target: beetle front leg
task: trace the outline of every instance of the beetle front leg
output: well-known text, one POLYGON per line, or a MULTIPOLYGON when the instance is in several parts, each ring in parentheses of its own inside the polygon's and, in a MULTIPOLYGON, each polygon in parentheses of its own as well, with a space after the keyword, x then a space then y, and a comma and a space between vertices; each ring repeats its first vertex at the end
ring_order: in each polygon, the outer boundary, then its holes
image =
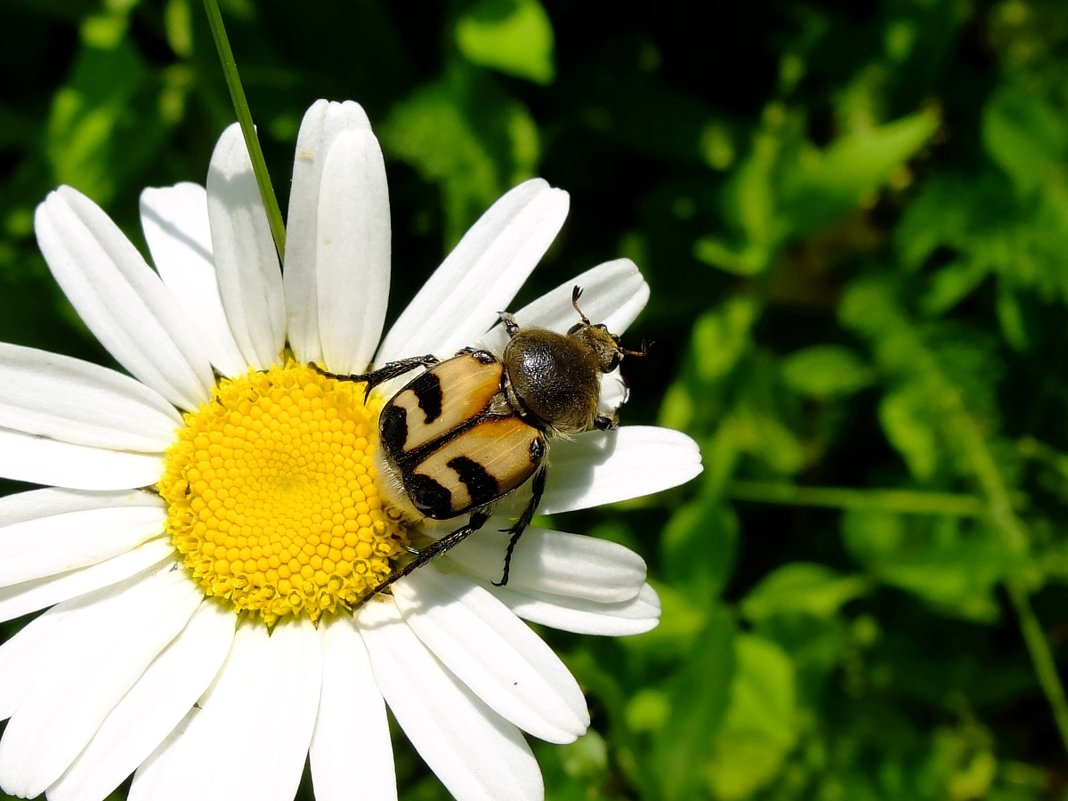
POLYGON ((308 365, 317 372, 325 376, 336 380, 360 383, 366 383, 365 396, 365 402, 374 387, 420 367, 427 367, 438 364, 440 360, 432 354, 410 358, 388 363, 376 370, 363 374, 339 374, 326 371, 313 362, 308 365))
POLYGON ((601 431, 606 431, 615 430, 618 426, 618 414, 613 412, 599 415, 594 419, 593 424, 594 428, 601 431))
POLYGON ((520 328, 513 316, 507 312, 502 311, 497 313, 501 322, 505 327, 510 338, 515 336, 519 332, 520 328))
POLYGON ((520 537, 529 526, 544 493, 547 473, 547 467, 543 466, 535 473, 532 483, 532 495, 530 500, 515 524, 510 529, 503 529, 502 533, 510 533, 510 539, 506 551, 501 581, 493 582, 494 586, 505 586, 508 582, 511 562, 514 550, 520 537))

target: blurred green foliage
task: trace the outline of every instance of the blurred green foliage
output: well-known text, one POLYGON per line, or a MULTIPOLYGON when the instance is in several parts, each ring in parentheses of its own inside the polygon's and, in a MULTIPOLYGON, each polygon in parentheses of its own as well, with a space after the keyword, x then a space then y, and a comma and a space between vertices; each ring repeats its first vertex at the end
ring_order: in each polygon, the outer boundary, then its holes
MULTIPOLYGON (((627 365, 634 398, 624 411, 626 422, 657 421, 690 432, 702 445, 706 471, 696 482, 669 495, 561 521, 571 528, 624 541, 645 554, 665 608, 661 627, 645 636, 608 642, 545 632, 587 688, 593 711, 592 733, 570 747, 536 746, 551 801, 682 800, 1053 799, 1065 794, 1068 709, 1052 710, 1057 665, 1068 665, 1068 415, 1068 364, 1063 355, 1068 287, 1068 16, 1059 0, 882 0, 868 5, 809 0, 740 4, 655 3, 629 13, 619 4, 516 0, 470 0, 406 7, 380 0, 223 3, 234 48, 283 207, 295 135, 303 110, 317 97, 358 99, 367 109, 385 148, 393 209, 395 287, 418 285, 477 215, 511 184, 537 173, 572 193, 572 217, 520 302, 596 263, 624 254, 639 262, 654 291, 635 332, 657 340, 653 356, 627 365)), ((100 202, 138 243, 137 199, 142 186, 203 179, 214 140, 233 115, 198 2, 2 0, 0 134, 0 339, 107 361, 53 285, 32 238, 32 209, 55 184, 69 182, 100 202)), ((397 746, 402 798, 441 799, 445 793, 405 744, 397 746)))

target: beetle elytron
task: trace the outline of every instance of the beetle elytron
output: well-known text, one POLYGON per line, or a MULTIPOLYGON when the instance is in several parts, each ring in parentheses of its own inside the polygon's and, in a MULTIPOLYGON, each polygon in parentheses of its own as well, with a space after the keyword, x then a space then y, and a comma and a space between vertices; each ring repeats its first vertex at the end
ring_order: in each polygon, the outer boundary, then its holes
POLYGON ((379 422, 381 446, 378 469, 386 479, 386 499, 413 519, 445 520, 471 514, 466 524, 427 546, 368 593, 369 598, 460 542, 486 524, 493 504, 533 478, 531 498, 511 529, 500 585, 507 584, 513 549, 534 515, 545 488, 549 436, 568 436, 592 429, 607 430, 617 426, 617 412, 599 413, 600 375, 615 370, 624 356, 646 356, 647 344, 637 351, 625 349, 604 324, 592 324, 577 304, 583 290, 576 285, 571 300, 580 320, 564 335, 541 328, 523 328, 506 312, 499 313, 510 339, 501 358, 485 350, 467 348, 443 362, 431 355, 398 360, 366 374, 324 374, 337 380, 366 382, 368 396, 374 387, 420 367, 429 368, 398 391, 383 407, 379 422))

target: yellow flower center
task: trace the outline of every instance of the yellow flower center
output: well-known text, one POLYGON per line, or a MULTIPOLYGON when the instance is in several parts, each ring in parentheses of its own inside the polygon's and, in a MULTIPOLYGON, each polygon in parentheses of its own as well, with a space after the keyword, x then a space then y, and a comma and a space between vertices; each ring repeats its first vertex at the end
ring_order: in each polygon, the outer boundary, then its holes
POLYGON ((235 609, 257 616, 269 627, 284 616, 306 615, 312 620, 353 606, 388 575, 407 542, 402 520, 379 498, 374 457, 380 401, 363 402, 364 385, 330 379, 303 365, 291 364, 218 382, 211 400, 184 415, 185 425, 167 454, 159 492, 168 505, 167 531, 204 594, 229 601, 235 609))

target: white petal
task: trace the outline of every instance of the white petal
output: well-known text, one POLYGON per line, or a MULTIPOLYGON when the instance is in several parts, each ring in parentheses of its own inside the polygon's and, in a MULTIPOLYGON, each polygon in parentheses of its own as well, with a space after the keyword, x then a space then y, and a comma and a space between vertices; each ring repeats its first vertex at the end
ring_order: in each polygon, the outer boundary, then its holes
MULTIPOLYGON (((62 641, 58 636, 63 630, 65 621, 80 604, 77 600, 53 607, 31 621, 0 646, 0 721, 12 715, 42 670, 53 664, 62 641)), ((90 598, 99 598, 100 592, 91 594, 90 598)), ((131 579, 122 585, 128 586, 136 580, 131 579)))
POLYGON ((281 273, 265 210, 239 125, 233 124, 223 132, 213 153, 207 179, 207 198, 212 244, 222 302, 236 342, 247 363, 256 369, 265 369, 280 360, 285 338, 285 312, 281 273))
POLYGON ((72 188, 63 186, 53 192, 36 208, 35 225, 38 242, 56 280, 84 322, 111 354, 133 375, 181 408, 193 408, 208 398, 214 382, 209 360, 175 301, 129 240, 96 204, 72 188))
POLYGON ((310 749, 310 765, 316 801, 349 801, 357 796, 362 801, 397 801, 397 791, 393 752, 384 702, 376 684, 362 639, 347 620, 338 620, 319 627, 323 651, 323 675, 318 714, 310 749))
POLYGON ((9 722, 0 743, 0 783, 9 794, 36 797, 59 778, 97 730, 102 721, 153 660, 184 626, 203 597, 181 572, 165 570, 113 597, 111 604, 100 604, 77 615, 79 626, 64 625, 62 659, 47 667, 34 681, 9 722))
POLYGON ((215 681, 198 705, 138 769, 129 795, 130 801, 185 801, 192 798, 207 801, 245 798, 260 801, 291 801, 297 789, 308 750, 318 704, 321 675, 321 654, 318 638, 309 621, 278 624, 270 635, 260 623, 239 624, 230 655, 215 681))
POLYGON ((172 558, 174 553, 173 545, 166 538, 157 538, 108 560, 77 570, 32 581, 25 582, 0 589, 0 621, 10 620, 72 598, 116 583, 172 558))
POLYGON ((162 533, 166 522, 166 510, 160 497, 146 492, 106 493, 89 493, 55 489, 43 489, 0 498, 0 587, 58 574, 97 563, 132 549, 162 533))
POLYGON ((376 359, 377 364, 412 356, 432 353, 446 355, 471 344, 495 323, 498 312, 507 308, 515 294, 544 254, 560 229, 568 212, 569 198, 566 192, 552 188, 541 179, 533 179, 514 188, 499 199, 472 227, 426 283, 386 336, 376 359))
POLYGON ((317 264, 318 312, 323 359, 329 370, 341 373, 364 372, 370 363, 381 336, 388 298, 390 278, 390 223, 388 194, 383 158, 377 139, 367 130, 340 133, 327 155, 320 192, 317 264))
MULTIPOLYGON (((508 588, 521 593, 528 591, 580 598, 600 603, 612 603, 630 600, 639 592, 646 579, 646 564, 640 556, 622 545, 594 537, 529 527, 516 545, 510 565, 508 588)), ((509 538, 503 534, 495 537, 491 531, 484 535, 470 537, 448 552, 447 558, 471 573, 489 582, 500 582, 509 538)), ((504 528, 503 521, 491 519, 485 528, 504 528)))
POLYGON ((145 671, 142 676, 105 719, 92 739, 65 774, 47 791, 49 801, 99 801, 113 790, 142 763, 187 714, 215 677, 229 652, 233 640, 236 615, 212 601, 204 601, 182 631, 145 671))
POLYGON ((493 588, 492 592, 519 617, 532 622, 575 633, 608 636, 623 636, 643 633, 656 627, 660 617, 661 609, 658 597, 650 585, 645 584, 637 596, 628 601, 612 604, 600 604, 582 599, 530 592, 519 593, 506 588, 493 588))
POLYGON ((432 566, 416 572, 394 586, 395 603, 409 626, 442 663, 496 712, 525 731, 544 740, 559 743, 572 742, 587 730, 589 717, 584 697, 575 679, 552 650, 532 631, 486 590, 461 577, 448 575, 432 566))
POLYGON ((207 207, 207 197, 205 188, 195 183, 181 183, 171 187, 144 189, 140 201, 142 227, 154 262, 163 282, 191 323, 212 363, 222 374, 232 377, 244 373, 248 368, 237 346, 225 315, 215 269, 207 207))
POLYGON ((126 375, 88 362, 35 349, 0 342, 0 426, 31 434, 73 443, 122 450, 161 452, 169 446, 182 420, 174 407, 155 391, 126 375))
POLYGON ((113 450, 72 444, 0 428, 0 477, 30 483, 90 490, 117 490, 149 486, 157 482, 164 471, 162 455, 113 450))
MULTIPOLYGON (((320 276, 319 250, 321 209, 321 186, 327 154, 338 135, 346 131, 371 131, 370 124, 364 111, 357 103, 350 101, 341 103, 318 100, 305 113, 298 133, 287 219, 287 233, 283 277, 287 311, 288 340, 298 362, 321 362, 323 357, 320 335, 320 282, 342 276, 320 276)), ((342 291, 351 291, 351 286, 341 286, 342 291)))
POLYGON ((377 683, 400 726, 430 768, 458 801, 543 801, 544 787, 538 766, 520 731, 493 712, 477 695, 455 679, 427 649, 403 621, 392 599, 385 598, 364 604, 356 614, 357 624, 366 644, 377 683))
POLYGON ((701 458, 697 443, 687 435, 662 427, 626 426, 614 431, 606 432, 592 431, 577 435, 573 441, 557 440, 553 442, 551 455, 552 467, 549 471, 545 493, 539 512, 549 514, 582 509, 648 495, 683 484, 701 472, 701 458))
MULTIPOLYGON (((513 314, 520 327, 542 327, 565 334, 580 319, 572 306, 572 291, 576 285, 584 291, 578 305, 592 323, 603 323, 609 331, 618 335, 625 331, 647 304, 650 289, 635 264, 630 259, 617 259, 594 267, 562 284, 513 314)), ((503 325, 498 324, 481 338, 482 346, 494 353, 502 353, 508 337, 503 325)))

